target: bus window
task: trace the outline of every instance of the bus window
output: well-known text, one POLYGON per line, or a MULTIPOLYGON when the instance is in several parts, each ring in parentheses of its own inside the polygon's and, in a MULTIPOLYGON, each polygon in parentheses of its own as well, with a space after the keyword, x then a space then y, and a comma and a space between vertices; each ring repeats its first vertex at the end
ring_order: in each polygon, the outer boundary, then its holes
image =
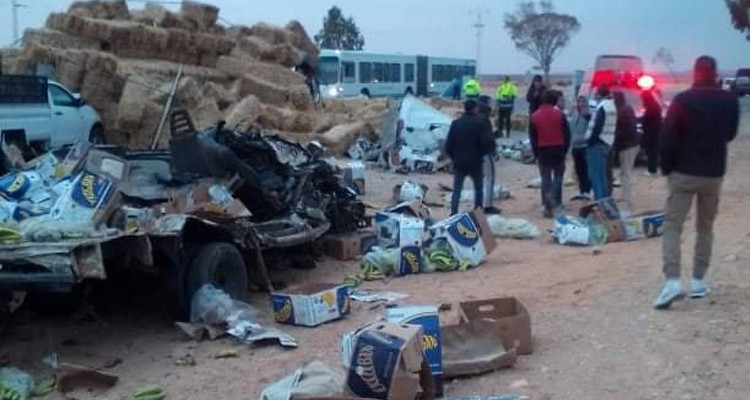
POLYGON ((401 81, 401 64, 395 63, 391 64, 390 63, 391 75, 391 82, 400 83, 401 81))
POLYGON ((380 83, 380 82, 384 82, 384 75, 383 64, 381 63, 373 63, 373 82, 380 83))
POLYGON ((392 82, 390 64, 384 62, 383 67, 383 78, 382 82, 392 82))
POLYGON ((343 83, 355 83, 355 62, 342 62, 341 81, 343 83))
POLYGON ((414 82, 414 78, 415 66, 413 63, 408 63, 404 64, 404 74, 405 78, 404 81, 407 82, 414 82))
POLYGON ((432 79, 430 79, 434 82, 439 82, 441 77, 443 73, 443 66, 441 65, 433 65, 432 68, 432 79))
POLYGON ((339 59, 336 57, 321 57, 319 61, 318 71, 317 73, 319 81, 323 84, 333 84, 338 83, 339 75, 339 59))
POLYGON ((372 63, 366 62, 360 62, 359 64, 360 76, 360 83, 371 83, 373 79, 372 69, 373 69, 372 63))

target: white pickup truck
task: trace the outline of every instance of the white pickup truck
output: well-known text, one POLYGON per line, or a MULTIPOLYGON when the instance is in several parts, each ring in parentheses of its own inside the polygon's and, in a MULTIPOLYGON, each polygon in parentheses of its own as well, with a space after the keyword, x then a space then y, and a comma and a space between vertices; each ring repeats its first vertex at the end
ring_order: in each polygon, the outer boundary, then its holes
POLYGON ((25 151, 32 150, 38 153, 83 141, 100 144, 104 142, 103 127, 97 112, 87 104, 80 94, 72 93, 60 84, 44 77, 19 75, 0 75, 0 129, 2 143, 15 144, 25 151))

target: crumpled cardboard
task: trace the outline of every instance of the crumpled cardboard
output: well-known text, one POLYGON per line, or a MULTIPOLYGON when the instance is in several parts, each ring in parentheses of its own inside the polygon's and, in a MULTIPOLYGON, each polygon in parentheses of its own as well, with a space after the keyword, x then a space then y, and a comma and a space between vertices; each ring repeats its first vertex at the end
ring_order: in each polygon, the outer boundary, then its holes
POLYGON ((443 370, 445 379, 481 374, 510 367, 515 363, 517 355, 516 348, 506 349, 494 322, 486 320, 478 320, 468 323, 461 323, 453 325, 442 326, 443 370))
POLYGON ((414 325, 401 325, 385 323, 376 323, 364 328, 356 334, 353 340, 352 354, 346 381, 347 388, 353 394, 361 397, 384 400, 407 400, 419 398, 423 400, 431 400, 435 398, 435 387, 431 372, 422 350, 422 328, 414 325))
POLYGON ((622 217, 618 207, 614 199, 610 198, 601 199, 594 203, 580 208, 580 218, 586 218, 590 216, 603 225, 607 230, 607 242, 622 242, 625 238, 625 231, 622 217))
POLYGON ((531 354, 533 348, 532 341, 531 318, 525 306, 517 299, 513 297, 499 298, 460 302, 459 306, 462 324, 482 324, 489 321, 491 325, 482 326, 488 328, 500 336, 502 343, 507 349, 516 348, 519 355, 531 354))

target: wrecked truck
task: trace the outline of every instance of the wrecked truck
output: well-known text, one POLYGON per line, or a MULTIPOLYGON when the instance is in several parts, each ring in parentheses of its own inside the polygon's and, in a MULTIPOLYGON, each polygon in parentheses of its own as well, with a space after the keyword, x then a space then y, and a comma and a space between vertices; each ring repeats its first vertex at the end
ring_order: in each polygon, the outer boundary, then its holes
MULTIPOLYGON (((364 206, 351 189, 343 185, 332 163, 316 157, 301 145, 259 131, 237 132, 225 129, 222 122, 201 133, 196 132, 186 111, 176 110, 171 116, 170 151, 130 151, 123 148, 80 145, 66 151, 47 154, 44 160, 30 163, 33 172, 41 176, 64 173, 70 178, 56 177, 49 196, 54 197, 48 213, 44 214, 44 204, 16 203, 12 216, 21 220, 11 234, 0 238, 0 303, 6 307, 25 292, 70 292, 86 281, 107 279, 113 271, 137 270, 158 276, 163 281, 177 312, 187 311, 192 295, 204 284, 211 283, 236 298, 242 298, 251 285, 263 290, 273 290, 267 267, 268 254, 311 245, 326 232, 351 232, 364 224, 364 206), (85 207, 91 208, 86 220, 65 218, 85 207), (37 211, 37 215, 16 212, 22 204, 37 211), (60 203, 71 202, 69 197, 80 202, 73 208, 60 207, 60 203), (51 193, 66 180, 70 181, 66 190, 51 193)), ((18 181, 25 171, 2 179, 18 181)))

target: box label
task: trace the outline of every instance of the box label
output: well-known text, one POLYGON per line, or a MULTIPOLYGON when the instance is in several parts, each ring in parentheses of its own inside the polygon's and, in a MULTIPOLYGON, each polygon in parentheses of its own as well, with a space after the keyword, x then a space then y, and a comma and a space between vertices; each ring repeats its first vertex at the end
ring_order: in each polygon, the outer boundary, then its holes
POLYGON ((400 249, 399 276, 417 274, 421 272, 421 251, 420 247, 414 246, 407 246, 400 249))
POLYGON ((387 399, 393 377, 398 365, 401 351, 405 343, 402 339, 382 332, 368 330, 361 333, 357 336, 355 348, 352 354, 347 381, 348 388, 357 396, 375 399, 387 399))
POLYGON ((295 324, 295 320, 293 311, 292 302, 291 298, 289 296, 277 295, 273 295, 272 297, 274 316, 276 321, 280 323, 295 324))
POLYGON ((422 342, 422 348, 432 373, 436 385, 437 393, 442 395, 443 389, 442 341, 438 312, 438 307, 434 306, 407 306, 403 307, 396 307, 387 309, 386 314, 387 321, 393 323, 417 325, 421 326, 423 331, 422 342))
POLYGON ((472 247, 476 245, 479 240, 479 233, 469 215, 465 214, 460 214, 457 219, 448 226, 447 230, 452 239, 461 246, 468 247, 472 247))

